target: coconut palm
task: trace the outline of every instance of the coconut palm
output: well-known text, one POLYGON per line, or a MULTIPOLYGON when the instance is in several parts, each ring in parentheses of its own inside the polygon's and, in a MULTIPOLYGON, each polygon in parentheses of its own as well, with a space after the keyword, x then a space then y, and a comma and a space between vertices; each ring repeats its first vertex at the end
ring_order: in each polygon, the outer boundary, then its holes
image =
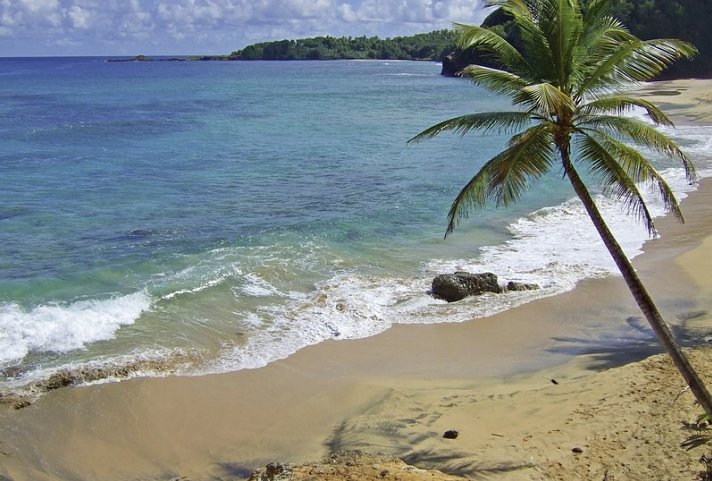
POLYGON ((514 133, 505 149, 486 162, 455 198, 449 213, 446 237, 470 211, 492 201, 498 206, 505 206, 517 201, 528 186, 553 169, 560 167, 583 205, 622 274, 635 300, 706 413, 712 417, 712 398, 676 342, 633 267, 606 224, 581 175, 584 170, 600 183, 604 192, 618 199, 645 224, 652 236, 656 226, 637 186, 647 184, 657 191, 668 209, 682 221, 682 213, 672 190, 636 146, 654 151, 682 166, 691 181, 695 176, 694 166, 671 138, 650 124, 623 114, 635 108, 642 108, 655 125, 672 126, 672 122, 658 107, 632 94, 629 87, 654 77, 677 59, 694 55, 696 51, 692 45, 675 39, 640 40, 610 15, 609 0, 587 0, 583 6, 578 0, 488 0, 486 5, 499 7, 513 20, 517 31, 517 47, 492 31, 473 25, 456 24, 461 48, 475 48, 501 68, 470 65, 461 74, 492 92, 510 97, 516 109, 506 112, 483 112, 453 118, 431 126, 408 142, 418 142, 448 130, 463 134, 476 130, 514 133))

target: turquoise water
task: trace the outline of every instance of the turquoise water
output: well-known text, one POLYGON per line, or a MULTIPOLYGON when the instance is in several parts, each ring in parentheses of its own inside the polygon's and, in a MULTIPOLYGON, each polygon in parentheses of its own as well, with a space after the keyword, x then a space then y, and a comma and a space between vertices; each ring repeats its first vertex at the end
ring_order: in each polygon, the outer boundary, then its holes
MULTIPOLYGON (((373 335, 397 323, 455 322, 492 313, 540 297, 570 289, 582 278, 609 275, 615 271, 568 188, 555 172, 512 209, 481 211, 446 241, 442 239, 448 206, 460 187, 507 139, 497 135, 460 137, 445 135, 428 143, 406 146, 406 140, 438 120, 473 111, 508 109, 508 103, 461 80, 441 77, 435 63, 364 61, 308 62, 190 62, 110 63, 98 58, 62 58, 54 59, 0 59, 0 362, 4 383, 23 383, 62 368, 129 364, 138 360, 178 360, 146 368, 139 374, 197 374, 256 367, 327 339, 348 339, 373 335), (545 289, 447 305, 426 294, 433 275, 458 269, 495 271, 502 279, 539 283, 545 289), (570 246, 572 234, 581 242, 570 246)), ((709 129, 688 127, 675 133, 704 172, 709 161, 709 129)), ((635 255, 647 235, 625 228, 631 222, 614 207, 605 204, 630 254, 635 255)), ((666 173, 681 195, 691 188, 674 168, 666 173)))

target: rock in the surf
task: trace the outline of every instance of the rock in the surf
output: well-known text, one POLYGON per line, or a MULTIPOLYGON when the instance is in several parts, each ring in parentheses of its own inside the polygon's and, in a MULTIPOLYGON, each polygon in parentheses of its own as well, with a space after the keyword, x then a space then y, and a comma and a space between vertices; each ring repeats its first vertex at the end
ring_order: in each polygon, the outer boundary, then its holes
POLYGON ((449 302, 457 301, 469 296, 478 295, 488 292, 499 293, 503 292, 503 288, 499 285, 497 276, 492 273, 478 273, 456 272, 453 274, 442 274, 437 276, 433 279, 431 292, 433 296, 444 299, 449 302))

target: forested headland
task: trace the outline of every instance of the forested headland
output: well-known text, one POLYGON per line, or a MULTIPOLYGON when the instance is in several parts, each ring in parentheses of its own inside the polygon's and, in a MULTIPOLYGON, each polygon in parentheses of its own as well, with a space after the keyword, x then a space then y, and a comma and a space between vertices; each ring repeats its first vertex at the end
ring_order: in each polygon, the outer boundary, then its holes
POLYGON ((374 59, 423 60, 438 61, 455 50, 455 31, 445 29, 427 33, 383 39, 375 36, 345 37, 324 36, 294 40, 284 40, 251 44, 241 50, 230 53, 225 59, 232 60, 327 60, 350 59, 374 59))

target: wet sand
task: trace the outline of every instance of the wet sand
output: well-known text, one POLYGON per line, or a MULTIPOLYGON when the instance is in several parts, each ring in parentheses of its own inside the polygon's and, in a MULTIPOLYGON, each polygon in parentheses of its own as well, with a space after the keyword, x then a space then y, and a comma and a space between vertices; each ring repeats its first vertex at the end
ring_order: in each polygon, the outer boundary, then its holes
MULTIPOLYGON (((604 435, 592 429, 610 430, 611 443, 631 443, 639 418, 652 401, 630 387, 646 379, 666 378, 669 391, 683 387, 660 358, 635 363, 661 350, 619 277, 584 281, 574 291, 534 302, 497 315, 460 324, 397 326, 378 336, 356 341, 332 341, 304 349, 289 358, 259 369, 193 378, 135 379, 118 383, 62 389, 46 394, 29 408, 0 411, 0 474, 15 480, 167 480, 181 475, 193 480, 242 479, 259 466, 274 460, 297 463, 317 460, 335 450, 354 449, 395 454, 417 465, 434 466, 463 474, 485 472, 494 479, 575 479, 556 472, 557 467, 584 470, 570 449, 580 446, 587 455, 604 435), (449 443, 440 437, 445 429, 459 429, 461 437, 449 443), (630 437, 614 437, 624 429, 630 437)), ((684 343, 697 344, 712 330, 712 209, 712 182, 706 182, 683 203, 686 225, 665 217, 658 222, 662 237, 646 244, 645 253, 634 260, 644 283, 684 343)), ((666 109, 679 121, 706 119, 708 103, 690 104, 712 90, 712 82, 683 81, 646 87, 648 93, 666 98, 666 109)), ((641 441, 637 452, 620 459, 604 462, 593 460, 586 469, 592 480, 610 468, 633 480, 661 458, 641 441)), ((690 395, 676 399, 675 414, 685 418, 696 412, 690 395)), ((669 469, 693 470, 696 457, 688 452, 684 458, 675 457, 669 469)), ((646 432, 673 432, 678 440, 677 426, 646 426, 646 432)), ((662 450, 669 448, 661 433, 656 435, 662 450)))

